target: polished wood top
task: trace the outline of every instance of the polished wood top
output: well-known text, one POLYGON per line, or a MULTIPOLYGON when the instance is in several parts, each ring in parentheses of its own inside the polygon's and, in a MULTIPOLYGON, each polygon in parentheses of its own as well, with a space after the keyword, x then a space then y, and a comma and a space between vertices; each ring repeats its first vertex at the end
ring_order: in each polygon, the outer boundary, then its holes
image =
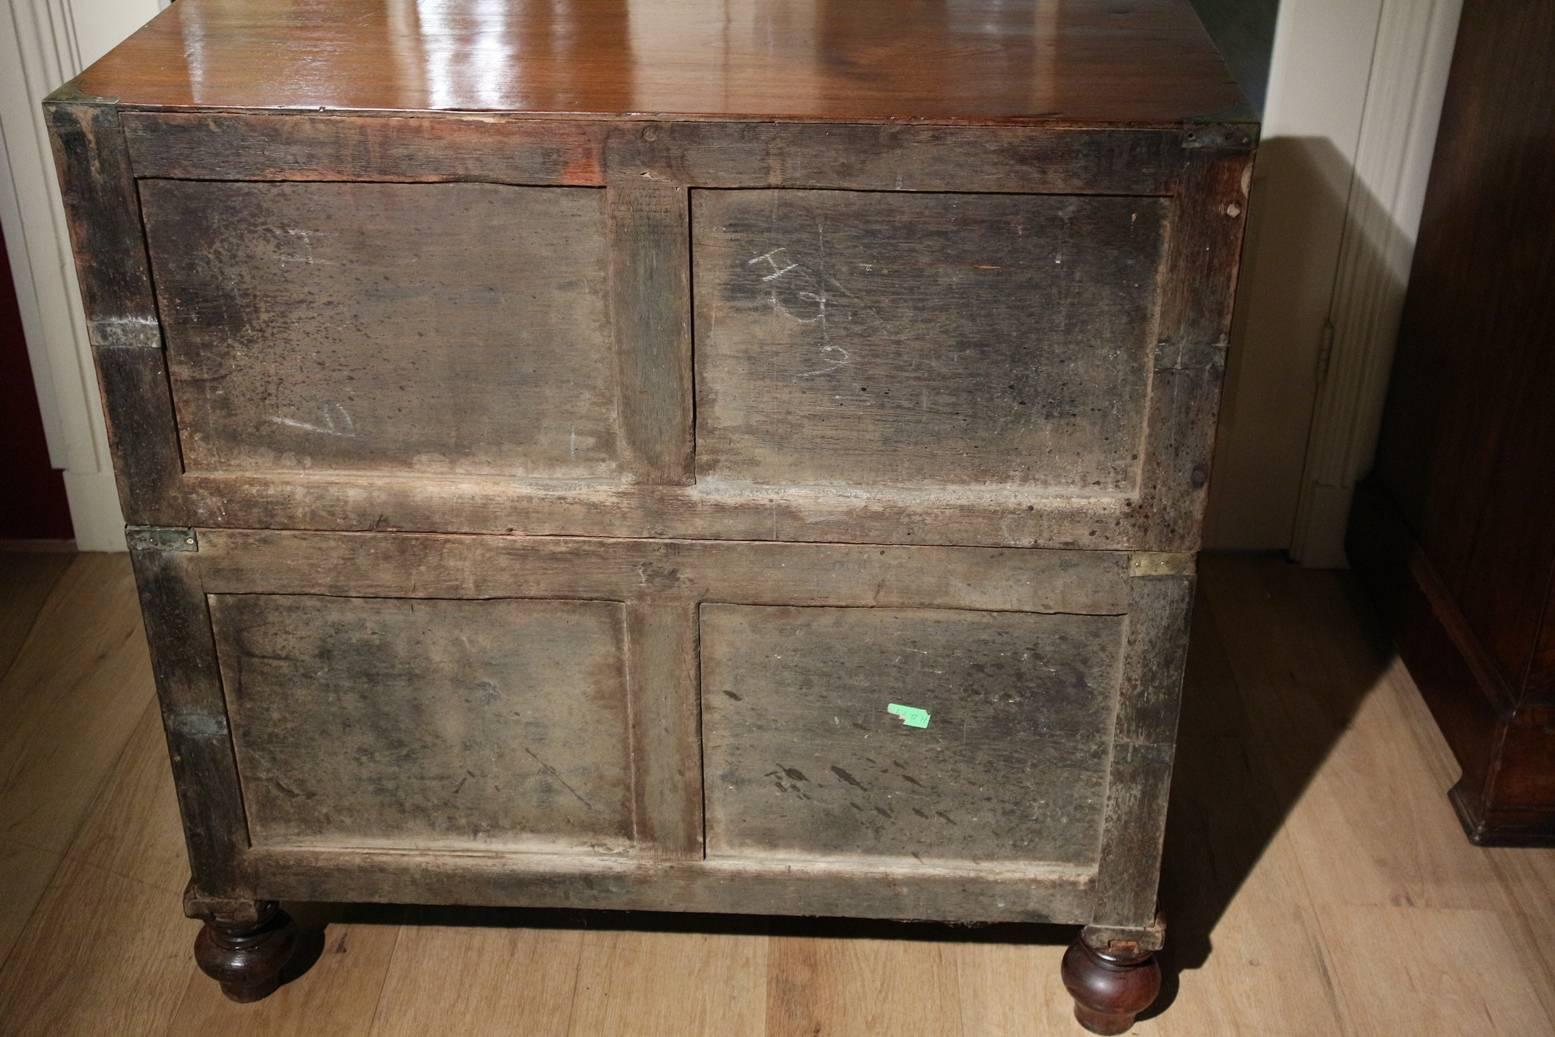
POLYGON ((629 115, 857 122, 912 120, 953 123, 1012 122, 1169 125, 1188 120, 1250 120, 1238 91, 1187 0, 180 0, 77 79, 73 92, 133 106, 276 109, 511 111, 538 114, 629 115))

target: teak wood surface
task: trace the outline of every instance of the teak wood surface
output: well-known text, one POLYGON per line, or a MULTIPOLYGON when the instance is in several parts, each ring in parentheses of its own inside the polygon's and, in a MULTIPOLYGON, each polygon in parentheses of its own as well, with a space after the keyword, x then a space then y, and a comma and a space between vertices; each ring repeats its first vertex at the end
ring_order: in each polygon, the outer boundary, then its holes
MULTIPOLYGON (((727 5, 716 14, 677 2, 267 6, 254 0, 183 0, 47 103, 193 869, 187 910, 210 919, 200 959, 241 1000, 274 985, 242 970, 277 954, 259 945, 272 899, 631 908, 1088 924, 1084 939, 1153 997, 1156 899, 1194 572, 1256 129, 1186 3, 727 5), (903 699, 930 712, 930 728, 904 728, 886 707, 903 699)), ((1138 1009, 1099 1005, 1109 1027, 1138 1009)))
POLYGON ((1247 120, 1240 93, 1189 5, 1179 0, 975 0, 951 4, 789 0, 778 5, 757 0, 580 0, 491 4, 459 0, 384 3, 379 0, 300 0, 278 5, 245 0, 198 0, 161 16, 74 81, 77 92, 137 107, 405 111, 508 111, 540 114, 859 122, 1135 124, 1174 127, 1186 121, 1247 120))

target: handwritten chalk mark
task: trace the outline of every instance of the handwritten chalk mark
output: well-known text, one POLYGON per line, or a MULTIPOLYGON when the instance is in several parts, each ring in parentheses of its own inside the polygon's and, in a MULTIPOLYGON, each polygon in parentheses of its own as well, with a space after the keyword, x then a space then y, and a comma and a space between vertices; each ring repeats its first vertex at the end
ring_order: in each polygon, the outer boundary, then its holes
MULTIPOLYGON (((799 323, 819 325, 823 342, 819 348, 822 366, 796 373, 794 379, 817 377, 828 374, 852 363, 852 354, 843 347, 832 343, 829 338, 829 326, 833 317, 831 306, 834 297, 845 296, 854 306, 859 304, 858 298, 844 287, 790 259, 787 246, 778 246, 745 261, 747 266, 765 266, 760 281, 768 286, 768 300, 773 311, 799 323), (802 316, 785 304, 779 294, 779 282, 793 280, 793 276, 809 277, 815 288, 798 290, 795 295, 799 301, 815 305, 814 316, 802 316)), ((818 224, 817 231, 823 266, 825 252, 824 227, 818 224)), ((852 320, 850 314, 843 319, 852 320)))
POLYGON ((269 417, 269 421, 292 429, 345 438, 353 438, 356 434, 353 418, 340 403, 330 402, 321 406, 321 422, 316 424, 286 417, 269 417))

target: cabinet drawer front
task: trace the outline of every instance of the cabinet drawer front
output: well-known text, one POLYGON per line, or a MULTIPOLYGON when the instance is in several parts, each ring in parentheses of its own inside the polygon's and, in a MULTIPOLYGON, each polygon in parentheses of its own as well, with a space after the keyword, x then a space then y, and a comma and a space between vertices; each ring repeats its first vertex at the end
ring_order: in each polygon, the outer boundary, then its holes
POLYGON ((79 159, 66 165, 66 185, 116 216, 113 242, 76 237, 90 295, 87 313, 125 514, 134 525, 359 530, 1183 552, 1197 548, 1248 172, 1247 142, 1166 130, 689 123, 370 115, 127 112, 110 184, 79 159))
POLYGON ((619 466, 614 363, 607 320, 604 191, 586 188, 529 188, 488 184, 234 183, 151 179, 140 183, 141 198, 184 465, 187 471, 323 471, 454 475, 609 477, 619 466))
POLYGON ((1161 198, 927 194, 820 191, 696 191, 693 200, 697 359, 697 462, 700 476, 767 484, 985 485, 1090 497, 1134 493, 1138 484, 1169 203, 1161 198))
POLYGON ((937 864, 979 862, 1093 864, 1097 858, 1124 623, 1122 617, 982 612, 938 609, 798 608, 705 605, 701 613, 708 856, 885 859, 937 864), (926 726, 907 725, 893 706, 927 711, 926 726))
MULTIPOLYGON (((1084 921, 1091 899, 1114 887, 1101 846, 1150 831, 1165 802, 1191 579, 1190 557, 1109 552, 375 533, 136 529, 130 536, 196 870, 230 868, 268 897, 421 899, 589 906, 1084 921), (901 708, 925 712, 917 727, 901 722, 901 708)), ((1111 859, 1136 863, 1151 852, 1145 845, 1111 859)))
POLYGON ((255 846, 390 846, 406 848, 622 849, 631 842, 632 830, 622 605, 611 602, 346 598, 299 595, 212 595, 212 623, 250 834, 255 846))

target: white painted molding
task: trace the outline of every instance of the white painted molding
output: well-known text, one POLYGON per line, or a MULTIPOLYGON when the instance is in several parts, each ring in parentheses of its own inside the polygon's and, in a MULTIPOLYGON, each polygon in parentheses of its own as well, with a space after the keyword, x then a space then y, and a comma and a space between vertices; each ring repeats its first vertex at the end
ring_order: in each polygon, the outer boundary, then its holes
POLYGON ((1330 343, 1311 426, 1291 554, 1305 566, 1344 567, 1344 535, 1354 488, 1373 462, 1397 334, 1463 0, 1386 0, 1379 24, 1329 316, 1330 343))
POLYGON ((63 470, 77 544, 84 550, 123 550, 123 524, 113 483, 106 438, 59 194, 40 105, 42 98, 167 5, 156 0, 8 0, 3 10, 9 24, 0 26, 0 204, 0 220, 15 287, 52 465, 63 470))

